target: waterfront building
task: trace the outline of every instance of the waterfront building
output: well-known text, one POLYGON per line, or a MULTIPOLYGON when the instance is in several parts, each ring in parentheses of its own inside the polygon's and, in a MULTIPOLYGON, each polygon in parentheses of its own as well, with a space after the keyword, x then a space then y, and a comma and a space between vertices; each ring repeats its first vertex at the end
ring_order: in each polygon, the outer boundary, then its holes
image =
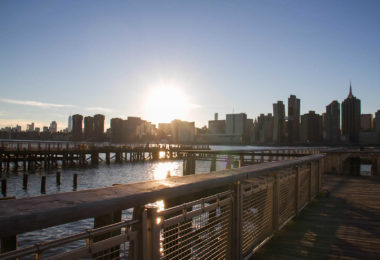
POLYGON ((68 118, 68 128, 67 126, 68 132, 70 132, 72 131, 72 117, 71 114, 68 118))
POLYGON ((244 113, 240 113, 238 114, 227 114, 226 117, 226 134, 233 135, 243 135, 245 131, 245 126, 247 118, 247 115, 244 113))
POLYGON ((174 120, 171 122, 172 132, 172 139, 174 143, 183 144, 189 143, 193 143, 195 140, 195 122, 189 122, 178 120, 174 120))
POLYGON ((380 110, 376 110, 378 111, 375 113, 375 120, 374 127, 376 132, 380 133, 380 110))
POLYGON ((326 134, 325 136, 325 140, 327 144, 336 144, 340 142, 340 105, 338 101, 334 100, 330 104, 326 106, 326 111, 324 121, 324 130, 326 134))
POLYGON ((119 118, 113 118, 110 120, 111 132, 111 142, 114 143, 121 143, 123 140, 123 134, 122 136, 123 130, 123 119, 119 118))
POLYGON ((373 118, 372 114, 361 114, 360 121, 360 130, 363 131, 372 131, 373 129, 373 118))
POLYGON ((91 140, 93 140, 94 134, 94 118, 90 116, 86 116, 85 118, 84 116, 84 139, 88 141, 91 140))
POLYGON ((33 132, 34 130, 34 122, 30 123, 32 124, 27 124, 26 131, 29 132, 33 132))
POLYGON ((105 116, 101 114, 97 114, 95 115, 94 116, 94 140, 97 141, 103 141, 104 139, 104 126, 105 116))
POLYGON ((218 117, 218 113, 215 113, 214 116, 214 120, 212 120, 208 121, 208 125, 209 133, 212 134, 225 134, 226 132, 226 120, 219 120, 218 117))
POLYGON ((49 131, 49 127, 45 126, 43 126, 43 133, 48 133, 49 131))
POLYGON ((142 123, 142 121, 140 117, 128 117, 127 120, 123 120, 123 142, 127 143, 132 142, 136 142, 138 136, 137 129, 142 123))
POLYGON ((357 143, 360 130, 360 123, 361 105, 361 101, 355 97, 352 93, 352 87, 350 82, 350 88, 348 97, 343 101, 341 106, 342 118, 342 135, 346 142, 357 143))
POLYGON ((299 141, 299 137, 300 117, 300 99, 296 98, 296 96, 295 95, 291 95, 288 99, 288 138, 289 144, 294 144, 298 142, 299 141))
POLYGON ((302 143, 309 144, 319 144, 322 140, 322 117, 318 114, 315 113, 315 111, 308 111, 310 112, 301 116, 300 138, 300 139, 302 143))
POLYGON ((35 127, 34 132, 35 132, 39 134, 40 132, 40 127, 35 127))
POLYGON ((82 130, 83 120, 83 116, 78 114, 76 114, 72 116, 72 132, 71 130, 72 136, 72 140, 75 141, 81 141, 82 139, 82 130))
POLYGON ((56 133, 57 131, 57 122, 56 121, 53 121, 50 123, 49 130, 51 133, 56 133))
POLYGON ((281 144, 285 142, 285 107, 282 101, 278 101, 278 102, 273 104, 274 126, 273 124, 273 143, 277 144, 281 144))

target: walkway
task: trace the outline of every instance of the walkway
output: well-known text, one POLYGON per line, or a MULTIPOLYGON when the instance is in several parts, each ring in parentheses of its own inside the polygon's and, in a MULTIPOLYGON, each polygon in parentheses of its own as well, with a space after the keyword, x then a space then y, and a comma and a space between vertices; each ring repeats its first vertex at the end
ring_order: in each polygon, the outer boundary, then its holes
POLYGON ((324 192, 305 208, 300 215, 279 232, 279 234, 255 254, 254 259, 375 259, 380 259, 380 177, 364 177, 330 176, 325 175, 324 182, 324 188, 330 192, 324 192))

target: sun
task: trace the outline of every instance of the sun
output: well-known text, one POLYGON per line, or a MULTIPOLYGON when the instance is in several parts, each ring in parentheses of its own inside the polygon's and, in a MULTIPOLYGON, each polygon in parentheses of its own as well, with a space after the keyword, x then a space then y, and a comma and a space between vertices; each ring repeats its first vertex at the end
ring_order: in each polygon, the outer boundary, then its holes
POLYGON ((154 123, 168 123, 174 119, 184 119, 189 111, 194 107, 189 101, 186 95, 182 91, 179 87, 173 86, 167 85, 169 86, 159 86, 151 88, 148 92, 145 99, 146 116, 148 120, 154 123))

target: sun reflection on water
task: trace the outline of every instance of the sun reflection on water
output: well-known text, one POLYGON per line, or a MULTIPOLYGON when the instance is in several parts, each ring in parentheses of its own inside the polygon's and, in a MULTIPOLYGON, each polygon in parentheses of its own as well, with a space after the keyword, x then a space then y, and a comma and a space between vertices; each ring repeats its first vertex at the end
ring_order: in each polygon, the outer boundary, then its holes
POLYGON ((161 180, 171 176, 176 175, 175 172, 178 167, 178 163, 176 162, 161 162, 157 164, 156 164, 153 172, 155 181, 156 180, 161 180))

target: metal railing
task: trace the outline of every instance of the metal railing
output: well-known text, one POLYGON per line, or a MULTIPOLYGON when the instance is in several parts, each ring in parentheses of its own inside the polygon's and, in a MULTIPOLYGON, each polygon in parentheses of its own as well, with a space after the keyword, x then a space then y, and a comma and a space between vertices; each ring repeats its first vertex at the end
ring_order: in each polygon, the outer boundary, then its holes
MULTIPOLYGON (((34 254, 36 259, 204 259, 240 259, 251 256, 257 250, 304 208, 321 189, 323 166, 323 155, 312 155, 292 160, 275 162, 205 174, 201 177, 190 176, 167 179, 177 194, 170 194, 170 188, 152 191, 140 191, 146 200, 165 199, 166 209, 161 210, 157 207, 143 203, 138 199, 127 203, 119 198, 120 202, 126 206, 134 205, 133 219, 123 221, 53 241, 46 242, 0 255, 0 259, 20 259, 24 256, 34 254), (80 240, 85 241, 85 244, 58 254, 50 256, 44 252, 80 240), (185 194, 187 190, 189 197, 183 196, 174 203, 176 197, 185 194), (99 240, 99 234, 104 236, 99 240), (212 186, 211 182, 217 183, 212 186)), ((135 194, 134 198, 138 198, 139 194, 135 194)), ((119 184, 114 189, 122 187, 119 184)))

